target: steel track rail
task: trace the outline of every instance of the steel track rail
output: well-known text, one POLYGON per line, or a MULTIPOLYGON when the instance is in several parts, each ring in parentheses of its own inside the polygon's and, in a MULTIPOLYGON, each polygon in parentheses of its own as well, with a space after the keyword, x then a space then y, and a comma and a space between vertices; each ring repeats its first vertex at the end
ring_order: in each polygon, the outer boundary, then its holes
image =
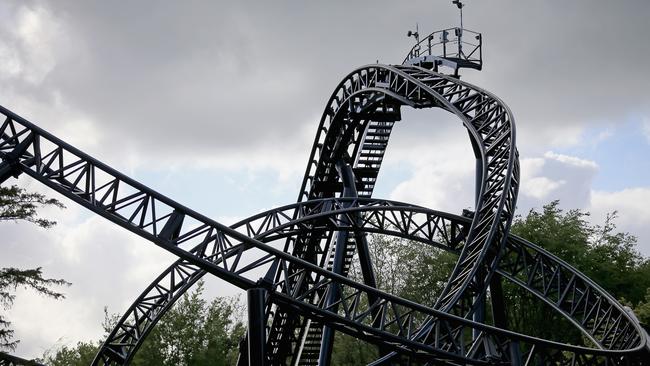
POLYGON ((43 366, 43 365, 33 360, 28 360, 2 352, 0 352, 0 366, 43 366))
MULTIPOLYGON (((378 94, 385 103, 398 109, 402 104, 416 108, 440 107, 456 115, 468 130, 474 146, 478 146, 477 157, 481 161, 482 171, 479 178, 481 185, 474 223, 470 231, 470 244, 462 254, 436 307, 466 317, 472 316, 488 285, 511 221, 518 189, 519 173, 513 118, 510 111, 502 101, 484 90, 450 77, 417 67, 370 65, 355 70, 343 78, 330 97, 320 122, 310 156, 307 171, 301 187, 299 199, 331 197, 339 195, 341 190, 324 190, 320 187, 342 187, 333 162, 347 158, 352 164, 356 154, 367 142, 361 138, 369 119, 378 115, 355 113, 376 102, 378 94)), ((294 323, 287 322, 282 329, 272 325, 270 338, 278 337, 274 333, 282 332, 286 334, 280 344, 287 345, 296 341, 292 339, 294 323)), ((315 243, 298 239, 293 254, 303 258, 302 253, 310 253, 305 247, 313 247, 315 243)), ((291 350, 276 350, 275 358, 284 359, 291 350)), ((329 242, 315 251, 320 253, 328 252, 329 242)), ((311 340, 317 344, 319 339, 312 334, 311 340)), ((427 338, 429 331, 423 331, 422 336, 427 338)), ((289 316, 281 312, 283 321, 289 316)), ((380 161, 373 176, 378 174, 380 161)))
MULTIPOLYGON (((423 243, 456 253, 461 250, 470 222, 468 218, 443 213, 391 201, 362 199, 358 200, 331 199, 311 201, 290 205, 259 214, 235 224, 232 228, 245 228, 246 233, 262 241, 277 240, 278 236, 297 236, 304 228, 323 223, 336 231, 359 231, 391 235, 423 243), (346 224, 338 215, 345 214, 352 217, 356 212, 365 216, 359 226, 346 224)), ((597 285, 567 264, 540 248, 520 238, 510 235, 504 257, 512 259, 502 262, 497 271, 500 275, 530 292, 560 313, 601 349, 625 349, 629 343, 635 340, 638 328, 616 301, 597 285)), ((139 306, 132 306, 130 313, 142 312, 128 317, 134 324, 127 324, 123 318, 100 351, 103 364, 122 364, 128 361, 152 327, 160 312, 166 311, 173 301, 206 272, 196 268, 190 273, 191 264, 180 260, 166 271, 184 273, 184 277, 175 279, 171 276, 165 276, 141 295, 139 306), (160 289, 169 289, 166 293, 160 289)))
POLYGON ((415 341, 410 330, 418 328, 420 318, 435 317, 440 340, 455 341, 465 328, 479 331, 481 339, 488 339, 496 345, 509 346, 515 342, 525 345, 530 344, 531 356, 547 348, 562 350, 558 354, 575 352, 579 360, 586 351, 593 359, 615 352, 574 347, 520 335, 478 323, 399 298, 333 273, 224 226, 177 203, 129 178, 69 145, 7 110, 0 107, 0 111, 8 117, 0 128, 0 157, 4 161, 0 171, 23 172, 87 208, 219 277, 244 289, 256 286, 255 276, 263 269, 275 266, 282 275, 271 289, 286 289, 293 276, 287 270, 288 265, 303 266, 299 276, 309 276, 313 280, 308 293, 270 291, 273 301, 292 307, 309 318, 324 319, 335 329, 387 346, 416 357, 433 357, 451 362, 482 364, 486 362, 472 358, 461 344, 451 342, 443 349, 415 341), (343 314, 331 312, 318 298, 309 297, 324 287, 331 291, 336 287, 342 293, 351 294, 336 304, 344 309, 343 314), (378 327, 368 324, 372 307, 379 307, 388 321, 378 327), (369 295, 376 296, 380 302, 363 306, 362 298, 368 299, 369 295), (192 253, 184 247, 200 245, 200 254, 192 253), (252 258, 243 258, 244 252, 258 254, 252 258))

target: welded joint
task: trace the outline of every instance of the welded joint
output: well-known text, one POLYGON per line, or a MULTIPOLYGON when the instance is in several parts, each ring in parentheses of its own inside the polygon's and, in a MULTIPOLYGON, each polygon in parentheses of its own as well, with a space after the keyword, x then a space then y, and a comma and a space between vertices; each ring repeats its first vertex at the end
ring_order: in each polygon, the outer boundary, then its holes
POLYGON ((20 158, 27 150, 34 140, 34 134, 30 133, 23 141, 16 145, 16 146, 11 152, 2 154, 1 158, 3 160, 0 164, 0 184, 4 183, 8 179, 13 176, 14 178, 18 178, 22 172, 20 165, 20 158))

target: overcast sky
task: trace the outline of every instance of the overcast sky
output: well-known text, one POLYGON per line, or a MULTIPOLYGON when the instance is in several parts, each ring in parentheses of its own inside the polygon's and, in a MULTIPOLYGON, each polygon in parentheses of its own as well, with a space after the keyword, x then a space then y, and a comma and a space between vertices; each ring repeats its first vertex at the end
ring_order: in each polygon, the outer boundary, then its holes
MULTIPOLYGON (((365 63, 400 63, 412 42, 405 34, 419 22, 421 34, 459 24, 457 10, 449 1, 368 1, 245 1, 225 3, 216 1, 109 2, 105 1, 2 1, 0 9, 0 104, 101 160, 186 205, 228 224, 261 210, 295 201, 318 121, 328 97, 343 76, 365 63)), ((523 169, 518 214, 558 198, 564 207, 591 210, 594 222, 601 222, 608 211, 619 210, 618 228, 638 235, 640 251, 650 256, 650 91, 649 1, 542 1, 466 1, 464 26, 484 34, 484 71, 464 71, 463 79, 489 90, 504 100, 514 112, 523 169)), ((73 283, 63 301, 52 301, 22 290, 9 316, 21 341, 16 354, 35 358, 51 347, 100 337, 104 305, 112 312, 121 312, 174 258, 154 246, 67 201, 67 210, 45 210, 44 215, 59 220, 59 226, 47 231, 25 224, 3 223, 0 227, 0 266, 43 267, 47 276, 62 277, 73 283)), ((472 205, 474 163, 466 134, 458 121, 442 111, 417 111, 405 109, 391 141, 375 195, 457 213, 472 205)), ((235 294, 233 287, 214 280, 208 283, 211 294, 235 294)), ((20 178, 19 185, 56 196, 31 179, 20 178)))

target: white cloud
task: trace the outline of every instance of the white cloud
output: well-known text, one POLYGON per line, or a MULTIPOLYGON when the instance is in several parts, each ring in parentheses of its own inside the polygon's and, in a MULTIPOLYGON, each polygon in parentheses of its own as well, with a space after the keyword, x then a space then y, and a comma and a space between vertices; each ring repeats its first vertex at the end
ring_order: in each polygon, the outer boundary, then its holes
POLYGON ((417 204, 436 209, 458 213, 464 208, 472 208, 474 199, 472 191, 473 187, 469 184, 463 184, 473 182, 472 173, 473 169, 460 170, 452 169, 448 166, 438 166, 433 164, 418 166, 414 175, 407 180, 397 185, 390 195, 390 199, 417 204))
POLYGON ((544 157, 548 159, 555 160, 559 162, 577 167, 581 167, 597 169, 598 165, 593 161, 583 159, 576 157, 561 154, 557 154, 551 151, 544 153, 544 157))
MULTIPOLYGON (((395 126, 382 168, 391 171, 407 171, 408 176, 403 176, 394 187, 390 187, 389 198, 437 209, 458 213, 465 208, 470 208, 474 206, 475 160, 467 133, 455 116, 441 110, 425 111, 417 111, 405 108, 403 112, 404 121, 395 126), (420 134, 413 134, 413 130, 419 130, 420 134)), ((377 185, 382 185, 383 176, 379 176, 377 185)))
POLYGON ((614 192, 594 191, 592 195, 591 210, 597 220, 603 221, 606 214, 614 211, 618 211, 618 218, 616 221, 620 230, 629 232, 638 237, 638 244, 641 251, 646 255, 650 255, 650 221, 650 187, 639 187, 635 188, 629 188, 614 192))
POLYGON ((642 119, 642 130, 649 143, 650 141, 650 118, 645 117, 645 118, 642 119))
MULTIPOLYGON (((2 18, 16 20, 0 23, 0 103, 119 170, 141 173, 216 168, 255 174, 269 168, 280 177, 266 188, 270 192, 301 177, 323 104, 341 77, 357 66, 376 60, 399 62, 408 45, 401 29, 419 18, 438 28, 456 17, 455 9, 414 2, 395 10, 389 2, 373 7, 344 3, 291 5, 230 3, 214 2, 200 7, 164 4, 151 13, 151 4, 141 2, 122 9, 106 2, 13 2, 0 4, 2 18), (351 33, 365 42, 349 42, 351 33), (377 24, 387 25, 379 37, 377 24), (332 28, 330 20, 336 18, 339 26, 332 28)), ((552 199, 561 199, 566 207, 591 208, 599 212, 610 207, 621 210, 621 223, 642 231, 646 213, 639 204, 648 198, 646 191, 592 192, 591 185, 598 168, 597 163, 544 150, 578 144, 586 126, 594 120, 614 124, 631 109, 647 112, 649 69, 644 67, 647 48, 640 47, 647 26, 644 2, 620 4, 605 1, 591 4, 587 18, 579 6, 567 6, 562 12, 542 2, 535 5, 513 2, 499 6, 477 3, 468 8, 467 19, 490 39, 484 71, 463 73, 463 79, 484 87, 503 98, 517 115, 519 145, 530 158, 522 160, 522 181, 519 208, 537 206, 552 199), (626 54, 622 67, 635 73, 602 73, 610 61, 602 56, 602 44, 612 45, 614 54, 626 54), (511 19, 516 23, 493 22, 487 13, 511 19), (631 36, 628 42, 616 42, 619 33, 631 36), (603 86, 628 93, 603 93, 603 86), (577 58, 583 60, 580 68, 571 68, 577 58), (552 49, 557 57, 544 57, 552 49), (591 27, 606 22, 609 27, 591 27), (571 69, 570 74, 556 72, 571 69)), ((34 298, 28 293, 21 293, 13 319, 23 340, 19 353, 35 356, 62 336, 67 343, 97 335, 104 304, 116 311, 128 304, 171 258, 157 248, 70 204, 65 213, 47 211, 43 215, 59 219, 60 227, 47 231, 11 224, 3 225, 1 265, 44 266, 51 276, 67 278, 74 283, 63 303, 34 298), (47 308, 60 314, 48 317, 38 310, 47 308)), ((398 182, 388 190, 393 198, 455 212, 474 203, 474 162, 464 129, 452 123, 456 135, 445 127, 450 119, 434 114, 418 120, 406 112, 396 127, 384 168, 399 171, 402 177, 379 177, 398 182)), ((20 179, 20 184, 51 194, 33 181, 20 179)), ((645 131, 650 140, 650 121, 644 120, 645 131)), ((186 188, 187 196, 201 193, 186 188)), ((172 197, 182 202, 188 197, 172 197)))
POLYGON ((40 356, 44 350, 55 344, 73 344, 80 340, 99 339, 102 333, 103 307, 108 305, 110 312, 122 312, 147 284, 176 258, 163 250, 98 216, 91 216, 86 212, 75 209, 75 203, 67 202, 71 209, 47 212, 47 217, 59 221, 58 225, 49 230, 37 229, 31 224, 2 223, 0 229, 3 233, 2 252, 0 267, 11 266, 26 268, 43 267, 45 277, 63 278, 72 283, 72 287, 60 289, 66 294, 66 299, 58 300, 44 298, 29 290, 19 291, 13 308, 6 314, 16 332, 16 338, 22 340, 17 353, 34 357, 40 356))
POLYGON ((595 162, 571 156, 547 152, 540 158, 530 158, 522 159, 522 179, 520 195, 518 202, 518 213, 523 214, 531 208, 538 208, 552 200, 559 199, 562 207, 569 209, 580 208, 592 213, 591 220, 595 223, 601 224, 607 213, 618 211, 617 223, 619 230, 629 232, 638 237, 638 249, 646 255, 650 255, 650 228, 648 224, 650 220, 650 187, 627 188, 617 191, 592 190, 592 181, 599 168, 595 162))
POLYGON ((572 156, 555 153, 549 150, 540 157, 530 158, 522 158, 521 163, 521 177, 520 192, 518 202, 518 209, 524 212, 533 207, 538 207, 552 200, 559 199, 565 207, 578 208, 584 208, 589 206, 592 182, 599 168, 595 162, 572 156))
POLYGON ((529 178, 526 182, 525 190, 523 190, 526 194, 535 198, 539 200, 542 200, 549 196, 551 192, 552 192, 566 183, 564 180, 554 181, 546 177, 532 177, 534 178, 529 178))
POLYGON ((0 75, 4 78, 17 78, 30 84, 39 85, 56 65, 58 56, 65 53, 65 42, 61 42, 64 35, 62 25, 46 8, 39 6, 22 5, 16 9, 12 9, 14 22, 5 23, 8 27, 4 37, 0 41, 0 65, 3 71, 0 75))

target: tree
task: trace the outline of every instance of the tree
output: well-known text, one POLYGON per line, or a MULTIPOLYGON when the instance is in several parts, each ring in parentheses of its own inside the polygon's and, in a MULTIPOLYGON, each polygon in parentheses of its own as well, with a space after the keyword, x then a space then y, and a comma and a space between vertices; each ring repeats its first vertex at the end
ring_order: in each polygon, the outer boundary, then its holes
POLYGON ((636 237, 630 234, 616 231, 615 220, 617 216, 616 211, 607 215, 603 225, 594 225, 587 222, 588 212, 577 210, 565 211, 559 208, 559 201, 554 201, 542 207, 542 212, 531 210, 526 217, 520 217, 515 220, 511 232, 537 244, 561 258, 589 277, 617 298, 626 300, 634 304, 643 301, 650 286, 650 260, 643 257, 636 248, 636 237))
MULTIPOLYGON (((539 245, 574 266, 623 302, 632 306, 641 322, 650 323, 650 261, 642 256, 636 248, 636 238, 628 233, 617 232, 615 223, 616 212, 609 214, 601 226, 589 223, 590 214, 582 210, 562 210, 558 201, 552 201, 540 210, 531 210, 523 217, 518 217, 514 220, 511 232, 539 245)), ((369 235, 370 255, 376 272, 378 288, 413 301, 432 306, 445 283, 455 263, 457 256, 422 244, 383 235, 369 235)), ((581 345, 586 343, 580 332, 562 316, 528 292, 515 284, 505 283, 503 289, 509 328, 529 335, 581 345)), ((377 354, 374 346, 347 336, 336 333, 333 363, 343 365, 353 365, 367 363, 375 359, 377 354)), ((358 281, 362 279, 359 268, 353 265, 350 275, 358 281)), ((491 312, 490 301, 487 301, 487 315, 491 312)))
MULTIPOLYGON (((43 207, 52 206, 60 208, 64 207, 57 199, 46 198, 43 194, 26 192, 25 190, 14 185, 10 187, 0 187, 0 222, 7 221, 25 221, 33 223, 42 228, 49 228, 57 223, 37 216, 37 210, 43 207)), ((20 287, 34 290, 41 295, 57 299, 65 298, 63 294, 51 289, 56 286, 69 285, 69 283, 61 279, 55 279, 43 277, 42 268, 22 269, 9 267, 0 269, 0 306, 7 311, 12 306, 15 299, 15 291, 20 287)), ((14 350, 19 341, 13 339, 14 332, 10 327, 11 323, 2 315, 0 315, 0 350, 14 350)))
MULTIPOLYGON (((101 344, 99 341, 80 341, 74 346, 63 346, 57 349, 51 349, 46 351, 43 356, 41 362, 51 366, 86 366, 91 364, 101 344)), ((107 306, 104 309, 104 321, 101 323, 104 330, 104 339, 108 336, 119 320, 119 314, 109 314, 107 306)))
POLYGON ((83 342, 79 341, 75 347, 64 346, 55 352, 55 354, 50 356, 45 356, 46 364, 52 366, 87 366, 91 364, 99 346, 93 342, 83 342))
POLYGON ((42 218, 37 215, 37 209, 50 206, 61 208, 65 207, 62 203, 57 200, 52 198, 48 198, 41 194, 37 193, 29 192, 15 185, 8 187, 4 187, 0 186, 0 221, 25 221, 33 223, 43 228, 49 228, 55 225, 56 222, 42 218))
POLYGON ((650 287, 646 293, 644 301, 639 302, 637 306, 634 309, 635 314, 638 318, 641 323, 648 329, 650 326, 650 287))
MULTIPOLYGON (((615 223, 616 212, 608 214, 603 225, 590 224, 587 220, 591 214, 582 210, 562 210, 557 200, 543 206, 542 211, 532 210, 524 217, 517 217, 513 224, 511 232, 539 245, 564 260, 586 275, 623 303, 637 304, 643 309, 642 303, 650 286, 650 261, 642 256, 636 248, 636 238, 628 233, 617 232, 615 223)), ((581 344, 585 341, 577 330, 558 314, 550 308, 513 285, 506 285, 504 289, 506 301, 510 306, 507 311, 512 328, 517 331, 549 339, 560 336, 562 341, 568 341, 575 344, 581 344)))
MULTIPOLYGON (((370 234, 367 238, 370 258, 373 265, 377 288, 406 299, 429 306, 433 306, 456 262, 456 255, 420 242, 410 241, 396 237, 378 234, 370 234)), ((335 336, 334 351, 332 358, 332 364, 339 365, 355 365, 366 364, 378 358, 379 354, 376 346, 338 332, 335 336)), ((358 260, 354 260, 349 274, 351 278, 358 282, 364 282, 358 260)))
POLYGON ((177 304, 164 315, 158 324, 151 332, 134 358, 133 365, 184 365, 188 366, 217 365, 232 365, 237 361, 239 341, 245 332, 245 327, 241 320, 241 311, 238 298, 216 298, 209 303, 203 297, 203 282, 199 281, 195 289, 190 293, 184 294, 177 304))
MULTIPOLYGON (((153 329, 135 355, 132 365, 154 365, 169 366, 173 365, 190 366, 217 365, 234 365, 237 359, 239 342, 246 329, 242 321, 242 310, 238 298, 232 297, 217 298, 209 302, 203 297, 204 287, 200 280, 195 289, 186 294, 164 315, 153 329)), ((53 351, 48 352, 43 356, 45 363, 53 366, 66 365, 78 366, 90 364, 102 342, 97 340, 87 342, 78 342, 76 346, 71 347, 65 346, 53 351)), ((119 318, 105 311, 104 330, 107 337, 119 318)))
MULTIPOLYGON (((616 232, 615 213, 608 215, 603 225, 589 224, 589 213, 581 210, 561 210, 558 201, 546 205, 540 210, 531 210, 525 216, 515 218, 511 232, 538 244, 574 266, 632 308, 641 322, 650 323, 650 261, 637 251, 635 237, 627 233, 616 232)), ((203 287, 200 283, 195 290, 187 294, 160 320, 135 356, 133 365, 233 365, 237 358, 239 341, 246 331, 240 315, 241 307, 237 299, 219 298, 209 302, 203 298, 203 287)), ((383 291, 432 307, 457 261, 457 255, 420 243, 378 234, 370 234, 367 239, 378 287, 383 291)), ((547 305, 518 286, 505 282, 503 290, 509 329, 544 338, 585 345, 581 332, 547 305)), ((376 346, 338 332, 336 332, 332 365, 353 365, 366 364, 379 358, 376 346)), ((60 363, 49 362, 53 365, 82 365, 77 361, 84 358, 87 344, 82 342, 72 349, 61 349, 60 363)), ((353 261, 349 276, 359 282, 363 280, 358 261, 353 261)), ((490 302, 488 298, 486 314, 490 314, 490 302)))

